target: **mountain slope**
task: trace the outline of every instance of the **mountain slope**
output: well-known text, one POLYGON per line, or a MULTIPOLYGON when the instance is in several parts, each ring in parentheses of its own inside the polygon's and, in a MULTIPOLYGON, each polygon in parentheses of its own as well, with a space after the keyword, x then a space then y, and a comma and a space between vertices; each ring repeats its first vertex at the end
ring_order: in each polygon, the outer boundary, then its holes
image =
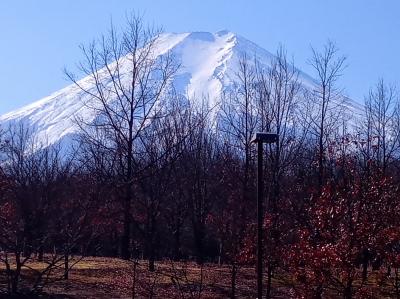
MULTIPOLYGON (((270 65, 274 55, 262 48, 240 36, 228 31, 221 31, 216 33, 201 32, 185 33, 178 34, 174 33, 166 33, 160 36, 155 52, 156 56, 164 54, 170 50, 181 66, 174 79, 174 85, 178 92, 187 95, 191 98, 207 96, 211 102, 217 101, 222 90, 230 86, 234 82, 240 59, 245 54, 249 57, 256 57, 264 67, 270 65)), ((22 122, 34 131, 38 139, 50 143, 54 143, 76 132, 78 128, 74 120, 78 117, 82 117, 89 123, 95 116, 93 110, 84 105, 84 101, 90 101, 87 95, 82 93, 76 86, 72 84, 34 103, 0 116, 0 124, 4 127, 17 122, 22 122)), ((300 71, 300 79, 304 85, 313 85, 313 78, 300 71)), ((80 84, 90 84, 87 78, 83 78, 80 84)))

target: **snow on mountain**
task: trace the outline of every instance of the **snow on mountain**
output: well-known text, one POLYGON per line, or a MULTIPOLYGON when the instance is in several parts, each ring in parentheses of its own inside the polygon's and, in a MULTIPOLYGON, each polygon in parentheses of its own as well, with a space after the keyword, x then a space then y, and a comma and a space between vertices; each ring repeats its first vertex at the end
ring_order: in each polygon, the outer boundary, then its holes
MULTIPOLYGON (((234 82, 239 60, 244 54, 252 58, 256 55, 257 59, 266 67, 271 64, 274 55, 246 39, 229 31, 222 31, 215 33, 203 32, 181 33, 167 33, 160 35, 154 55, 159 56, 170 50, 181 66, 174 79, 174 84, 177 91, 192 98, 207 97, 212 103, 219 99, 221 91, 234 82)), ((24 107, 0 116, 0 125, 6 127, 10 124, 21 122, 33 129, 38 139, 50 144, 55 143, 69 135, 77 132, 78 128, 75 121, 77 117, 83 117, 87 123, 93 120, 95 116, 92 109, 87 107, 84 103, 91 100, 87 95, 82 93, 75 85, 72 84, 42 99, 24 107)), ((313 78, 300 71, 300 79, 304 85, 313 85, 313 78)), ((90 84, 88 78, 83 78, 80 84, 90 84)))

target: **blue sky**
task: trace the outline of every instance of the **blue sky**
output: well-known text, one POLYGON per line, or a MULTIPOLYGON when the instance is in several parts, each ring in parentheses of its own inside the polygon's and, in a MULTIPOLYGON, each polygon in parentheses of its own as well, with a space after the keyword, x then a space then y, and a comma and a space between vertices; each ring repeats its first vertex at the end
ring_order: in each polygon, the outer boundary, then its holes
POLYGON ((114 24, 122 24, 126 12, 134 10, 144 15, 146 21, 163 27, 165 31, 179 32, 192 31, 215 31, 227 29, 242 35, 270 51, 274 52, 279 44, 283 44, 294 59, 297 66, 312 75, 310 67, 306 62, 310 55, 310 46, 319 48, 329 39, 335 41, 342 53, 348 57, 348 66, 340 83, 350 97, 361 101, 372 85, 381 77, 391 83, 400 84, 400 0, 337 0, 333 1, 309 0, 258 0, 172 0, 168 1, 154 0, 21 0, 1 0, 0 8, 0 114, 14 109, 39 99, 69 84, 62 72, 63 67, 72 68, 82 58, 78 48, 79 44, 86 43, 107 30, 112 16, 114 24))

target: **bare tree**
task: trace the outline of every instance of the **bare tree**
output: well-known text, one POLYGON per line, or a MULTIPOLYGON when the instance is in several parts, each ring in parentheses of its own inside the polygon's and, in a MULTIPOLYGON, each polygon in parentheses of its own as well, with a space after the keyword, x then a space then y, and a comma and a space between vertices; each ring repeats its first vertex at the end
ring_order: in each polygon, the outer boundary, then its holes
POLYGON ((217 196, 216 188, 218 187, 218 179, 216 173, 219 150, 215 130, 211 127, 210 110, 208 107, 203 105, 196 110, 188 124, 192 129, 185 143, 185 150, 181 161, 183 167, 185 179, 185 185, 184 193, 188 203, 188 213, 193 235, 194 246, 197 262, 201 265, 205 259, 205 249, 207 233, 207 220, 217 196))
POLYGON ((223 93, 220 118, 219 130, 224 133, 222 137, 226 139, 229 144, 239 153, 244 162, 243 185, 243 198, 248 197, 248 192, 250 178, 252 153, 251 139, 255 133, 259 119, 256 100, 256 69, 254 63, 250 60, 248 56, 244 55, 239 62, 239 69, 236 75, 237 81, 234 85, 231 90, 228 90, 223 93))
POLYGON ((399 156, 400 138, 399 126, 400 124, 400 102, 394 86, 387 85, 383 80, 379 80, 375 88, 370 90, 368 97, 365 100, 365 112, 364 123, 361 129, 361 145, 360 149, 364 159, 364 166, 369 174, 370 170, 370 165, 372 160, 376 162, 378 168, 385 174, 389 165, 395 158, 399 156))
POLYGON ((0 261, 5 264, 9 293, 19 293, 23 269, 28 269, 33 272, 34 281, 31 285, 26 281, 22 280, 23 286, 31 292, 39 292, 45 284, 67 277, 68 273, 75 263, 70 263, 71 258, 70 254, 84 238, 88 243, 90 238, 85 229, 87 224, 86 207, 83 200, 75 201, 71 198, 71 188, 66 188, 74 172, 73 160, 63 155, 59 147, 41 144, 29 130, 20 125, 11 128, 7 131, 4 143, 2 147, 3 156, 2 167, 2 175, 7 183, 4 187, 3 193, 0 199, 1 208, 0 225, 0 247, 3 251, 0 257, 0 261), (36 254, 43 267, 38 269, 29 265, 36 254), (64 264, 63 274, 58 275, 55 270, 60 268, 64 264))
POLYGON ((168 205, 167 200, 171 198, 170 193, 174 186, 174 172, 176 164, 183 153, 184 145, 193 128, 189 126, 190 108, 189 102, 186 105, 180 101, 171 100, 164 104, 163 112, 157 119, 153 119, 151 123, 145 129, 141 137, 143 154, 139 155, 143 158, 139 161, 143 169, 141 178, 139 180, 139 214, 142 209, 145 219, 145 228, 143 232, 144 236, 146 253, 149 260, 149 270, 154 272, 154 264, 157 252, 160 247, 157 241, 160 236, 159 228, 160 216, 162 212, 168 205))
POLYGON ((220 142, 224 144, 221 158, 224 162, 221 166, 224 176, 224 181, 239 181, 229 190, 224 190, 224 198, 226 202, 222 207, 220 212, 224 225, 220 225, 219 229, 221 236, 220 253, 231 266, 231 298, 235 298, 236 284, 236 279, 239 268, 238 258, 246 235, 247 222, 252 206, 252 196, 254 193, 254 148, 250 142, 259 124, 259 111, 257 108, 257 79, 256 66, 253 60, 244 54, 239 61, 239 68, 236 74, 236 83, 229 89, 224 92, 221 101, 221 110, 219 122, 220 138, 220 142), (239 162, 239 168, 237 162, 239 162))
POLYGON ((74 75, 67 72, 68 77, 80 88, 88 100, 85 104, 92 109, 96 117, 94 121, 89 123, 80 122, 83 133, 88 141, 97 145, 114 157, 118 167, 119 187, 125 191, 120 195, 123 208, 123 231, 121 239, 121 257, 128 260, 130 253, 130 241, 132 222, 132 211, 133 187, 136 170, 136 147, 142 132, 152 119, 157 117, 160 100, 167 96, 172 78, 177 69, 170 52, 157 56, 157 44, 160 31, 145 26, 141 18, 133 15, 127 22, 127 26, 120 35, 112 26, 108 36, 104 36, 87 47, 82 47, 84 61, 79 65, 82 73, 88 77, 80 81, 76 80, 74 75), (99 134, 93 134, 93 127, 102 132, 102 143, 97 138, 99 134))
MULTIPOLYGON (((393 175, 393 169, 389 169, 399 157, 400 139, 400 109, 400 102, 395 87, 385 84, 384 80, 379 80, 376 86, 369 91, 369 95, 366 97, 364 107, 364 116, 359 129, 357 142, 359 151, 358 159, 363 170, 363 182, 362 187, 366 190, 370 190, 371 180, 382 177, 384 178, 391 172, 393 175)), ((375 249, 370 246, 365 246, 360 254, 360 262, 362 265, 362 277, 364 283, 367 279, 368 265, 373 258, 375 249)), ((366 213, 370 213, 368 206, 366 213)), ((379 194, 384 190, 378 190, 379 194)), ((380 228, 380 224, 375 227, 380 228)), ((388 269, 389 274, 391 269, 388 269)))
POLYGON ((318 173, 318 184, 320 190, 323 183, 324 173, 325 153, 329 135, 335 131, 340 124, 338 120, 343 103, 344 98, 341 90, 337 86, 337 82, 340 77, 345 66, 346 57, 342 56, 338 56, 338 49, 333 42, 329 41, 320 53, 312 47, 312 57, 309 62, 315 72, 316 84, 312 89, 311 94, 308 94, 309 99, 315 103, 313 110, 314 115, 312 119, 313 123, 312 128, 317 139, 318 173))

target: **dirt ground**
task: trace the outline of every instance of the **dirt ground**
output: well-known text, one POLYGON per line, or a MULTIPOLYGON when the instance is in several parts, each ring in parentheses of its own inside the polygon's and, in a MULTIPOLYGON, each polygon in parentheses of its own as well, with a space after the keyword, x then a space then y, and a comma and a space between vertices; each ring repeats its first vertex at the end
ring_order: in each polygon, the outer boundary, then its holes
MULTIPOLYGON (((156 263, 154 272, 148 272, 148 261, 129 261, 113 258, 87 257, 76 264, 69 273, 69 280, 62 279, 43 286, 41 296, 10 297, 14 298, 88 298, 92 299, 143 298, 175 298, 184 299, 230 298, 231 290, 231 268, 227 266, 219 266, 215 264, 205 264, 201 267, 195 263, 189 263, 166 261, 156 263)), ((237 273, 236 298, 256 298, 256 284, 255 269, 250 267, 241 267, 237 273)), ((291 280, 278 274, 272 280, 273 298, 294 298, 298 297, 291 286, 291 280)), ((44 268, 44 263, 30 262, 24 270, 20 285, 27 288, 34 281, 33 269, 40 269, 44 268)), ((387 285, 378 287, 379 297, 370 293, 365 296, 355 296, 359 298, 394 298, 391 292, 381 292, 391 287, 387 285)), ((0 298, 11 298, 1 294, 6 288, 5 271, 4 267, 0 265, 0 298)), ((62 263, 59 269, 53 271, 51 277, 62 277, 62 263)), ((336 291, 330 290, 327 298, 341 298, 336 291)), ((370 284, 376 288, 377 284, 372 274, 370 284)))
MULTIPOLYGON (((146 261, 139 261, 135 263, 112 258, 106 258, 90 257, 78 262, 70 272, 68 280, 60 280, 44 286, 42 298, 94 298, 98 299, 107 298, 226 298, 230 297, 231 283, 230 267, 211 264, 206 264, 202 267, 194 263, 188 263, 165 261, 156 263, 154 272, 148 272, 148 265, 146 261)), ((236 294, 238 298, 255 298, 255 270, 251 268, 240 268, 237 277, 238 284, 236 294)), ((36 262, 28 265, 33 268, 39 268, 43 266, 36 262)), ((0 282, 0 288, 5 288, 4 272, 3 278, 0 282)), ((25 279, 27 282, 29 273, 26 269, 25 279)))

